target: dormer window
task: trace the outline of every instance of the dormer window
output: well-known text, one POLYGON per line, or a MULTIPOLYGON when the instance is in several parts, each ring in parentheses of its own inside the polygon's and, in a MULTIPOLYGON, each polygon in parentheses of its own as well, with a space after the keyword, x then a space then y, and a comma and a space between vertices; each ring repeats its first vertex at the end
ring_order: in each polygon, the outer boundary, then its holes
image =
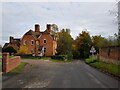
POLYGON ((31 45, 34 45, 34 40, 31 40, 31 45))
POLYGON ((44 39, 44 44, 46 44, 46 39, 44 39))
POLYGON ((26 40, 24 40, 23 43, 23 45, 26 45, 26 40))

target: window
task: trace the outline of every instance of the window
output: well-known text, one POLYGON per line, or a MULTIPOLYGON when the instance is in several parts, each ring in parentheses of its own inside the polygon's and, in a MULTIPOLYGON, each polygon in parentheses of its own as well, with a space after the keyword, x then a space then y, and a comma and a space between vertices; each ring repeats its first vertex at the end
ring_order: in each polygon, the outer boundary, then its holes
POLYGON ((26 40, 24 40, 23 43, 23 45, 26 45, 26 40))
POLYGON ((35 44, 34 43, 34 40, 31 40, 31 45, 35 44))
POLYGON ((46 48, 44 46, 44 54, 46 52, 46 48))
POLYGON ((44 39, 44 44, 46 44, 46 39, 44 39))

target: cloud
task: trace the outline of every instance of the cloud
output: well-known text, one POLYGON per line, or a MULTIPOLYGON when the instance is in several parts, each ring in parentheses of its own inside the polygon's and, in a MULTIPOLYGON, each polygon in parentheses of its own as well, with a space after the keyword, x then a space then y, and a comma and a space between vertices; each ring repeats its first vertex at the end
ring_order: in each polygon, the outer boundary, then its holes
POLYGON ((6 42, 8 42, 9 36, 13 36, 18 38, 22 37, 23 34, 30 29, 34 29, 34 25, 35 23, 39 23, 41 27, 41 31, 45 30, 47 22, 48 23, 54 23, 58 25, 59 27, 59 29, 66 28, 70 28, 72 33, 72 35, 74 38, 84 29, 88 29, 91 35, 100 35, 100 34, 105 37, 112 35, 115 33, 117 33, 117 24, 116 26, 113 22, 115 18, 115 17, 109 14, 109 12, 115 4, 114 2, 105 3, 107 2, 102 3, 94 2, 85 2, 87 3, 81 2, 76 3, 74 2, 61 2, 57 3, 53 2, 18 2, 5 2, 2 4, 3 8, 2 6, 3 13, 2 11, 3 19, 2 23, 3 29, 3 44, 6 42))

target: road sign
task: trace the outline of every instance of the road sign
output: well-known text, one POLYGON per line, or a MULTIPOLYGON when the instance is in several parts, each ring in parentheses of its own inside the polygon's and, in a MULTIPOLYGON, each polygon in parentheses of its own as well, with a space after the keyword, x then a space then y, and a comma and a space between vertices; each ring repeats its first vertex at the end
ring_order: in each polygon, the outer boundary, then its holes
POLYGON ((91 53, 95 53, 96 51, 94 47, 95 46, 92 46, 90 52, 91 53))

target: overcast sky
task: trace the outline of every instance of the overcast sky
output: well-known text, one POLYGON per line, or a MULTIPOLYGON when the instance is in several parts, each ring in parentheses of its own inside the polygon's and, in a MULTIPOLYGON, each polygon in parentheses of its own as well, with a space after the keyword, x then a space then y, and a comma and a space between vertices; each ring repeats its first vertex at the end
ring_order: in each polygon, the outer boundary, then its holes
POLYGON ((33 29, 34 31, 34 25, 37 24, 35 23, 40 24, 41 31, 44 31, 46 28, 46 24, 56 24, 59 26, 59 30, 61 30, 63 28, 67 28, 71 29, 71 34, 74 39, 78 34, 82 32, 82 30, 87 29, 88 32, 89 30, 90 35, 101 35, 105 37, 107 37, 111 35, 114 35, 114 33, 117 33, 117 26, 115 23, 116 19, 115 16, 110 14, 109 10, 114 10, 116 6, 115 3, 116 2, 84 2, 76 2, 78 3, 72 2, 56 2, 58 3, 52 2, 9 2, 5 2, 3 3, 2 4, 2 44, 0 41, 0 44, 4 45, 3 44, 9 41, 9 36, 12 36, 16 38, 21 38, 29 29, 33 29))

